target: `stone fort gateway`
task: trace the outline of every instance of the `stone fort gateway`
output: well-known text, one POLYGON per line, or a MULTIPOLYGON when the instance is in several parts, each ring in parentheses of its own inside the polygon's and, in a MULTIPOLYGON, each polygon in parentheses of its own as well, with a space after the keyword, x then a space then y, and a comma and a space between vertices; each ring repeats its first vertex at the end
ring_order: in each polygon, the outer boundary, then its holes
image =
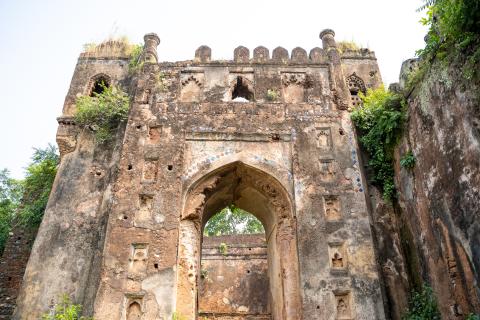
POLYGON ((383 84, 374 53, 367 49, 339 51, 332 30, 323 30, 320 35, 322 46, 307 51, 298 47, 290 51, 278 46, 271 53, 264 47, 235 49, 233 60, 212 61, 210 47, 199 46, 192 61, 160 62, 159 37, 154 34, 144 35, 143 68, 135 75, 129 73, 129 58, 121 53, 121 43, 113 41, 103 43, 93 52, 84 52, 79 57, 61 115, 58 119, 57 141, 61 155, 61 161, 46 211, 27 266, 13 319, 37 319, 65 293, 82 305, 85 313, 102 320, 195 319, 249 320, 272 319, 385 319, 384 303, 366 199, 365 180, 349 110, 360 102, 359 93, 383 84), (128 122, 119 128, 113 141, 102 145, 96 144, 92 131, 75 124, 76 97, 91 94, 101 82, 109 86, 118 86, 128 92, 131 101, 128 122), (202 232, 208 220, 223 208, 232 204, 252 214, 262 222, 266 234, 205 237, 202 232))

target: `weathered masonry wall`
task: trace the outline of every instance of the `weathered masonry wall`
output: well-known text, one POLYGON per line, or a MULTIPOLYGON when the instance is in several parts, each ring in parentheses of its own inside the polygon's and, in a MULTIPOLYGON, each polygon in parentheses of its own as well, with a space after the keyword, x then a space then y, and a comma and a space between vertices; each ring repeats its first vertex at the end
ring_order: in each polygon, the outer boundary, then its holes
POLYGON ((19 290, 22 284, 22 280, 27 262, 31 252, 31 248, 37 232, 36 228, 30 229, 26 228, 17 227, 12 230, 0 260, 0 319, 5 320, 10 319, 14 311, 19 290))
POLYGON ((313 48, 309 54, 302 48, 294 48, 290 55, 283 47, 274 49, 271 57, 267 48, 259 47, 253 51, 253 59, 245 46, 235 49, 233 61, 211 61, 211 50, 204 46, 198 48, 193 61, 159 64, 156 49, 160 41, 155 34, 146 35, 143 57, 145 64, 139 74, 128 76, 125 58, 111 57, 109 48, 118 44, 110 43, 93 54, 83 54, 79 60, 59 123, 58 139, 62 156, 59 174, 25 274, 25 281, 15 315, 16 319, 36 319, 61 293, 67 293, 84 306, 86 315, 93 315, 98 319, 170 319, 174 316, 195 319, 202 310, 198 308, 198 296, 201 289, 201 233, 204 224, 213 213, 231 203, 254 214, 265 225, 267 242, 268 286, 269 311, 274 319, 384 319, 383 303, 364 191, 364 184, 358 162, 356 141, 347 109, 356 102, 358 92, 382 83, 374 54, 367 50, 348 52, 341 56, 336 48, 333 31, 326 30, 320 34, 324 48, 313 48), (125 129, 120 130, 114 144, 107 148, 95 146, 91 133, 76 126, 70 116, 75 112, 74 98, 78 92, 85 94, 99 76, 124 86, 131 95, 131 110, 125 129))
MULTIPOLYGON (((398 200, 394 206, 384 203, 374 188, 370 188, 372 203, 373 223, 378 242, 379 262, 383 271, 391 319, 400 319, 406 308, 410 291, 414 289, 419 290, 423 284, 431 285, 443 319, 465 319, 467 315, 480 313, 479 270, 480 264, 479 239, 480 195, 480 119, 478 94, 479 84, 471 81, 467 84, 456 66, 446 66, 435 62, 424 78, 408 95, 408 122, 399 145, 395 152, 395 183, 398 190, 398 200), (410 150, 416 158, 415 165, 412 169, 402 168, 399 160, 410 150)), ((412 59, 403 63, 400 78, 400 86, 403 90, 408 73, 416 69, 416 61, 412 59)))
POLYGON ((267 251, 266 239, 264 234, 258 235, 247 235, 208 237, 203 237, 199 297, 199 316, 208 319, 216 319, 224 317, 231 319, 241 319, 248 315, 249 319, 270 319, 269 293, 267 251))

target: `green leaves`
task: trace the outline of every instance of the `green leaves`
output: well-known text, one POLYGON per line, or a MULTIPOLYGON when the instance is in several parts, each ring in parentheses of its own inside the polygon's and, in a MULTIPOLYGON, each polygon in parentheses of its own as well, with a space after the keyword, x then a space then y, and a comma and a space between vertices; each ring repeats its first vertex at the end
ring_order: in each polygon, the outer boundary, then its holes
POLYGON ((57 171, 57 167, 59 163, 59 157, 55 146, 50 145, 45 149, 35 149, 32 159, 32 163, 27 167, 25 179, 21 182, 23 189, 23 194, 19 211, 20 222, 26 226, 36 227, 40 224, 44 213, 57 171))
POLYGON ((63 295, 61 300, 55 307, 53 311, 49 313, 42 316, 42 320, 93 320, 93 318, 88 318, 80 316, 82 308, 82 306, 78 304, 73 304, 71 300, 68 295, 63 295))
POLYGON ((103 84, 103 92, 99 94, 94 93, 93 97, 89 96, 81 96, 76 100, 77 110, 75 116, 76 123, 81 126, 86 126, 95 131, 95 135, 97 142, 102 143, 112 139, 113 133, 120 123, 126 121, 128 117, 129 105, 129 98, 127 94, 115 86, 107 87, 103 84))
POLYGON ((409 302, 409 308, 407 312, 403 317, 403 320, 440 320, 441 318, 433 291, 429 286, 424 286, 420 292, 413 292, 409 302))
POLYGON ((22 192, 22 187, 19 181, 10 178, 8 170, 5 169, 0 171, 0 256, 3 251, 10 232, 11 231, 12 223, 15 217, 17 208, 19 203, 22 192))
POLYGON ((351 119, 359 130, 360 142, 369 155, 369 160, 368 164, 374 171, 372 182, 382 189, 385 200, 391 200, 394 195, 395 188, 394 185, 393 152, 395 146, 398 140, 406 117, 405 112, 406 105, 402 96, 390 92, 381 87, 374 90, 368 88, 367 95, 359 94, 364 104, 354 109, 351 115, 351 119))
POLYGON ((4 249, 5 243, 14 224, 20 224, 26 227, 35 227, 39 225, 42 219, 56 174, 59 161, 59 157, 55 146, 51 145, 44 149, 35 149, 31 162, 27 168, 24 180, 15 180, 10 178, 7 170, 0 171, 0 254, 4 249))
POLYGON ((416 160, 415 157, 411 151, 408 151, 400 160, 400 165, 405 168, 410 169, 414 167, 415 165, 416 160))
POLYGON ((142 59, 143 48, 144 49, 143 45, 139 44, 140 45, 133 45, 131 46, 131 50, 129 64, 129 73, 132 74, 142 69, 144 63, 142 59))
POLYGON ((204 236, 217 236, 221 235, 244 234, 264 233, 264 229, 262 223, 255 217, 249 213, 233 205, 230 205, 219 212, 212 217, 210 219, 205 226, 204 231, 204 236))
POLYGON ((435 59, 449 63, 455 63, 461 65, 464 77, 468 80, 480 76, 478 65, 480 58, 477 54, 480 50, 480 0, 424 0, 424 4, 419 10, 427 9, 426 16, 419 22, 429 27, 429 30, 427 34, 425 48, 417 51, 417 55, 425 62, 429 62, 435 59))

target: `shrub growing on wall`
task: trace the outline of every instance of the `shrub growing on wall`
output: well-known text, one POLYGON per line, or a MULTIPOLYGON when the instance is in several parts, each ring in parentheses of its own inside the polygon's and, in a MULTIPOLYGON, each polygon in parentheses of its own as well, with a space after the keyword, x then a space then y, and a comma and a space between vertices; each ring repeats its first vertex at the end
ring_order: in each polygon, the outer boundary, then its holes
POLYGON ((409 303, 409 307, 406 314, 403 316, 403 320, 440 320, 441 318, 433 291, 429 286, 424 286, 420 292, 414 291, 411 296, 409 303))
POLYGON ((42 316, 42 320, 93 320, 93 318, 89 318, 81 316, 82 306, 78 304, 74 304, 71 300, 68 295, 64 295, 59 303, 55 305, 52 311, 42 316))
POLYGON ((93 93, 93 96, 82 96, 78 98, 76 102, 77 108, 75 115, 75 120, 78 125, 88 127, 94 131, 97 142, 102 143, 111 140, 114 132, 120 123, 126 121, 128 117, 129 103, 129 97, 124 91, 114 86, 109 87, 102 85, 104 90, 100 93, 93 93))
POLYGON ((468 80, 480 78, 480 72, 478 66, 480 62, 480 0, 423 0, 424 4, 421 9, 427 9, 427 16, 420 21, 429 28, 426 38, 425 48, 416 52, 423 61, 423 67, 427 67, 428 63, 435 59, 445 62, 447 64, 453 63, 462 68, 463 76, 468 80))
POLYGON ((360 94, 363 104, 354 109, 351 114, 351 118, 359 132, 359 141, 370 157, 368 164, 373 170, 373 183, 382 189, 385 200, 391 200, 394 196, 395 187, 394 182, 393 155, 394 148, 398 140, 406 117, 405 112, 406 105, 402 96, 395 94, 384 89, 384 86, 374 90, 369 88, 366 95, 360 94))

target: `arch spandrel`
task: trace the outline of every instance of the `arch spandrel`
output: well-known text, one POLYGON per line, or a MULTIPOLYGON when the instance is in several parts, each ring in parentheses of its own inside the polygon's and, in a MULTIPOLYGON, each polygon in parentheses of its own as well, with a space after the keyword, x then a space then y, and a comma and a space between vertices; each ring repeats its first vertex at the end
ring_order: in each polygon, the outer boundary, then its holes
POLYGON ((205 173, 202 177, 197 179, 185 188, 185 206, 182 215, 182 219, 190 219, 205 223, 212 215, 229 204, 234 204, 257 216, 264 224, 269 224, 264 221, 272 218, 264 217, 265 212, 276 212, 275 223, 281 219, 290 218, 294 217, 293 203, 290 194, 282 183, 275 177, 261 169, 244 163, 240 161, 236 161, 205 173), (265 210, 250 205, 253 198, 258 204, 262 204, 265 210))
POLYGON ((189 167, 187 173, 183 177, 183 193, 184 197, 200 183, 204 183, 205 179, 202 179, 216 172, 221 173, 221 170, 228 168, 228 166, 238 162, 243 164, 247 167, 250 167, 262 171, 276 180, 286 191, 289 195, 293 195, 293 188, 292 175, 288 165, 275 160, 276 159, 268 159, 264 156, 259 156, 258 154, 247 151, 241 151, 218 159, 214 161, 207 159, 198 160, 189 167))

